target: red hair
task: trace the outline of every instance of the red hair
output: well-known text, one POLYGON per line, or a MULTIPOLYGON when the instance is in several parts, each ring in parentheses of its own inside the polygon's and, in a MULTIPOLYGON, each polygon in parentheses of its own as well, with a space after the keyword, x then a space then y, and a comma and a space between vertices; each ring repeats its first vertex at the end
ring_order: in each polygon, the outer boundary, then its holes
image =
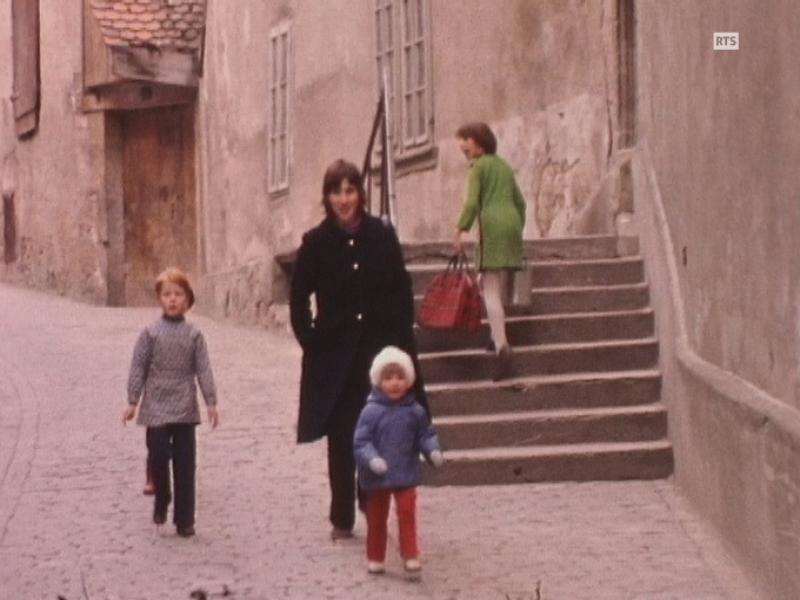
POLYGON ((194 305, 195 299, 194 293, 187 276, 180 270, 174 267, 171 267, 164 270, 156 279, 155 288, 156 293, 160 296, 163 287, 165 283, 172 283, 181 287, 187 296, 188 308, 190 308, 194 305))

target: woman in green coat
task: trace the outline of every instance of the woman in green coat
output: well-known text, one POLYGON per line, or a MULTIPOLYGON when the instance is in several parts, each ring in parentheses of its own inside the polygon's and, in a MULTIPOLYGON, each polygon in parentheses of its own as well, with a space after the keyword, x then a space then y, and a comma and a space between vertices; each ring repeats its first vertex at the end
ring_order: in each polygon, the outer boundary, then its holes
POLYGON ((481 274, 481 284, 494 347, 498 357, 497 369, 494 379, 498 380, 512 376, 511 350, 506 337, 504 307, 513 272, 523 267, 523 252, 522 233, 525 222, 526 205, 512 170, 504 160, 496 155, 496 138, 486 123, 469 123, 459 128, 456 134, 461 148, 470 163, 466 200, 456 228, 455 245, 457 252, 462 252, 464 236, 477 220, 479 231, 479 242, 476 254, 476 265, 481 274))

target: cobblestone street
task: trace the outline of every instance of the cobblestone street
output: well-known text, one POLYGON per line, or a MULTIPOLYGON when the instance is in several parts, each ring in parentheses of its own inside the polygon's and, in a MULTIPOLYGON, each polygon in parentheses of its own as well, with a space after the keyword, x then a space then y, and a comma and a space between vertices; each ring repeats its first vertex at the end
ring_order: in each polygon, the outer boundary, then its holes
POLYGON ((372 577, 366 574, 365 525, 359 516, 355 540, 331 543, 326 515, 328 498, 324 443, 297 446, 294 442, 300 351, 289 336, 218 323, 196 315, 190 317, 206 335, 219 392, 222 426, 212 432, 205 423, 198 430, 197 537, 181 540, 168 525, 159 532, 151 522, 152 500, 140 494, 144 478, 144 429, 121 423, 128 367, 135 339, 142 327, 158 316, 158 309, 116 309, 84 305, 53 296, 0 285, 0 600, 189 599, 192 590, 204 589, 210 598, 259 599, 367 599, 404 598, 528 600, 631 599, 649 600, 758 599, 704 524, 698 521, 669 481, 420 489, 420 520, 423 574, 421 582, 404 581, 392 535, 387 576, 372 577))

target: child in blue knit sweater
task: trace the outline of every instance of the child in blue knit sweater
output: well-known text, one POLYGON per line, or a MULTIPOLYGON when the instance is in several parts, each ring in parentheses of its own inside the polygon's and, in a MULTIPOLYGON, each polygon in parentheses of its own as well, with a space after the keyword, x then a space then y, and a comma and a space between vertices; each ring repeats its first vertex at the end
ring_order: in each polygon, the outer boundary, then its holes
POLYGON ((358 468, 358 478, 361 489, 367 492, 366 512, 368 529, 367 540, 368 573, 383 574, 387 540, 387 521, 391 498, 395 498, 399 529, 400 547, 406 571, 413 575, 421 571, 416 528, 416 487, 421 480, 420 452, 436 467, 442 466, 443 457, 438 440, 425 409, 417 402, 411 389, 415 379, 415 370, 410 356, 398 348, 391 346, 385 348, 375 357, 370 372, 373 388, 361 413, 354 433, 354 453, 358 468))

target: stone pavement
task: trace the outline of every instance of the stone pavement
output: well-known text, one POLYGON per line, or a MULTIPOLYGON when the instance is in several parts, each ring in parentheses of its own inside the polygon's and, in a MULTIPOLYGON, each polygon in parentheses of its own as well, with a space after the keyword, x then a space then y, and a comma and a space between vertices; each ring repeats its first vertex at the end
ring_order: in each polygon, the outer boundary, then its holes
POLYGON ((759 597, 669 482, 562 484, 470 488, 421 488, 420 527, 424 572, 421 582, 404 581, 396 551, 391 547, 386 577, 367 576, 364 553, 365 523, 358 522, 356 539, 333 544, 328 538, 324 444, 296 446, 294 429, 300 352, 288 336, 218 323, 196 315, 192 317, 206 335, 218 384, 222 425, 213 433, 205 424, 199 428, 197 537, 187 540, 176 537, 171 526, 158 531, 151 523, 151 499, 141 495, 145 456, 143 428, 121 424, 128 364, 140 328, 159 315, 157 309, 116 309, 83 305, 62 298, 0 286, 0 600, 189 599, 192 590, 208 591, 208 598, 258 599, 382 599, 577 600, 581 599, 648 600, 754 599, 759 597))

